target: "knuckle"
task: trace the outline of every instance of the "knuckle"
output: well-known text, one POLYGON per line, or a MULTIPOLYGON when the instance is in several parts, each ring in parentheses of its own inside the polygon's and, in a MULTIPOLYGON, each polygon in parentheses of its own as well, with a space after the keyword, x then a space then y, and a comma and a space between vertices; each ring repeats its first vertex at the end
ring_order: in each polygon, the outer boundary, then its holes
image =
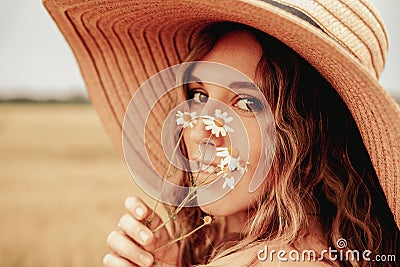
POLYGON ((139 227, 140 227, 140 223, 136 220, 129 214, 126 214, 122 216, 118 224, 119 229, 120 228, 126 233, 130 235, 131 235, 136 232, 139 227))
POLYGON ((121 226, 125 226, 125 227, 132 224, 132 222, 133 218, 128 214, 124 214, 120 219, 119 224, 121 226))
POLYGON ((136 244, 132 244, 132 247, 131 247, 124 252, 124 255, 130 260, 134 263, 138 264, 141 266, 150 266, 150 264, 152 261, 152 255, 147 252, 141 248, 136 244))
MULTIPOLYGON (((117 231, 112 231, 107 238, 107 242, 110 247, 114 252, 131 261, 142 266, 150 266, 154 260, 151 254, 147 251, 142 249, 138 244, 127 239, 123 237, 121 233, 117 231)), ((114 266, 117 259, 116 256, 109 253, 103 258, 103 262, 104 266, 109 267, 114 266)))
POLYGON ((133 218, 131 215, 127 214, 127 215, 122 216, 121 221, 120 219, 119 227, 129 236, 137 242, 141 244, 142 245, 148 244, 152 240, 153 236, 153 232, 141 223, 133 218))

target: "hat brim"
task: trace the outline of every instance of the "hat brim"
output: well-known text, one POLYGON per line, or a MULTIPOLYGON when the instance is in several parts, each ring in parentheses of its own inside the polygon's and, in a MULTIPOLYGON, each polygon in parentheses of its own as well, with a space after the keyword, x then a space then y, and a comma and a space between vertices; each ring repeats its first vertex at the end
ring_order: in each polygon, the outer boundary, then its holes
POLYGON ((187 52, 189 40, 205 26, 213 22, 230 21, 241 23, 254 27, 278 39, 290 47, 311 64, 337 91, 348 107, 357 125, 398 226, 400 226, 400 205, 398 201, 400 170, 400 108, 370 73, 345 49, 319 29, 298 17, 269 3, 260 1, 214 1, 210 0, 198 1, 113 1, 45 0, 44 4, 69 43, 77 59, 91 99, 107 131, 118 149, 122 151, 121 137, 124 114, 131 98, 140 85, 152 75, 165 68, 180 63, 187 52))

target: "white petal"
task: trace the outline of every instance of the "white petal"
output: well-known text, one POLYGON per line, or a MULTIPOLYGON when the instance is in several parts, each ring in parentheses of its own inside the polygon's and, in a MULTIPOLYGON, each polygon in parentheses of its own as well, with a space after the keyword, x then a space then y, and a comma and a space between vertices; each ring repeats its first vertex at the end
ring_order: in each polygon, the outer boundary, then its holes
POLYGON ((231 160, 228 165, 228 169, 231 171, 235 171, 237 169, 237 165, 235 161, 233 160, 231 160))
POLYGON ((219 157, 224 157, 229 156, 229 154, 227 150, 225 150, 221 151, 216 152, 216 154, 215 155, 219 157))
POLYGON ((223 168, 224 170, 224 166, 220 164, 216 166, 220 168, 220 170, 217 175, 220 175, 224 173, 223 168))
POLYGON ((234 190, 234 179, 232 176, 231 179, 228 180, 228 184, 232 190, 233 188, 234 190))
POLYGON ((224 125, 224 129, 228 132, 234 132, 234 130, 230 127, 226 125, 224 125))
POLYGON ((204 128, 207 130, 212 130, 213 135, 214 134, 214 130, 212 129, 214 129, 214 125, 209 125, 204 128))
POLYGON ((225 181, 223 185, 223 188, 225 188, 227 184, 230 188, 230 189, 234 189, 234 177, 229 177, 231 178, 225 178, 225 181))
POLYGON ((203 123, 207 125, 209 125, 214 124, 214 121, 212 120, 207 119, 203 119, 203 123))
POLYGON ((230 123, 233 119, 233 117, 229 117, 225 119, 225 123, 230 123))
POLYGON ((221 127, 223 128, 219 127, 219 131, 220 131, 222 136, 226 136, 226 132, 227 133, 225 129, 226 128, 221 127))
POLYGON ((215 117, 208 115, 204 115, 200 117, 204 119, 214 120, 215 118, 215 117))
POLYGON ((221 164, 225 166, 225 165, 229 164, 230 160, 231 162, 231 158, 232 157, 229 156, 225 157, 225 158, 221 160, 221 164))

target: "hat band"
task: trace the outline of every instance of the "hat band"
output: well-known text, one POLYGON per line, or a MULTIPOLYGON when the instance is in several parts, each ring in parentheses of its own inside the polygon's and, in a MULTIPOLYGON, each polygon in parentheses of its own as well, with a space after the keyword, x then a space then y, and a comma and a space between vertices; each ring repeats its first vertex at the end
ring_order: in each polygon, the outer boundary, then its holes
POLYGON ((301 11, 291 6, 286 5, 282 3, 278 2, 274 0, 260 0, 262 1, 272 5, 290 13, 305 21, 309 23, 313 26, 321 30, 326 34, 326 32, 311 18, 301 11))
POLYGON ((324 34, 350 54, 374 77, 378 79, 382 72, 385 62, 388 41, 386 32, 378 13, 373 10, 372 8, 362 1, 355 1, 352 6, 344 0, 304 0, 300 1, 292 0, 258 0, 257 2, 267 3, 301 19, 316 28, 320 29, 324 34), (336 11, 334 14, 332 10, 336 11))

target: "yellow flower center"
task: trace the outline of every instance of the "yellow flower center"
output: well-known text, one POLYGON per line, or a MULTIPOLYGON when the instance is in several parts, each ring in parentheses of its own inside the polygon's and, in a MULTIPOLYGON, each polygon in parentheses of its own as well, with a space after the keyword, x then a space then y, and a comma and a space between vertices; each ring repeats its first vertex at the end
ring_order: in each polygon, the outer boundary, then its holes
POLYGON ((232 147, 228 148, 228 153, 234 158, 238 158, 240 154, 238 149, 235 147, 232 147))
POLYGON ((203 220, 204 220, 204 224, 206 225, 211 223, 212 222, 212 218, 209 216, 205 216, 203 220))
POLYGON ((182 118, 183 118, 184 121, 189 122, 192 120, 191 116, 188 114, 184 114, 182 118))
POLYGON ((219 119, 215 118, 214 121, 215 125, 218 127, 223 127, 225 125, 225 121, 223 119, 219 119))

